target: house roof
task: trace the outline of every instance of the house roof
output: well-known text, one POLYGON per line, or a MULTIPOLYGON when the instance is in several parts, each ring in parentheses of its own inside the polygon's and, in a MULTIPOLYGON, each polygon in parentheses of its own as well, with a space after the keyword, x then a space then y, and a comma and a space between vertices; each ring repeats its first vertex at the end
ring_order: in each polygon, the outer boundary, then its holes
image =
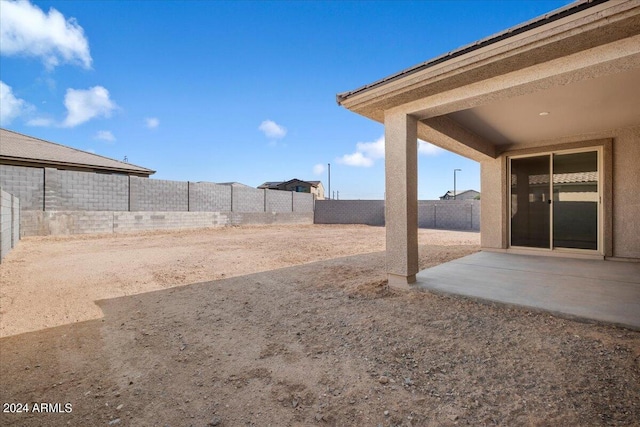
POLYGON ((520 24, 498 33, 459 48, 437 57, 421 63, 353 90, 336 94, 336 100, 338 104, 341 104, 347 99, 352 96, 369 90, 415 73, 461 56, 466 54, 539 27, 543 25, 557 20, 606 2, 611 0, 580 0, 541 16, 520 24))
POLYGON ((224 185, 236 187, 243 187, 254 188, 250 186, 242 183, 236 182, 223 182, 219 183, 215 183, 219 185, 224 185))
POLYGON ((5 129, 0 128, 0 163, 8 163, 29 164, 43 166, 66 167, 76 169, 89 169, 95 171, 113 172, 147 176, 156 172, 153 170, 84 151, 5 129))
POLYGON ((542 145, 573 138, 577 135, 609 135, 608 131, 638 126, 640 114, 640 70, 638 58, 640 54, 640 2, 636 0, 580 0, 565 7, 452 52, 354 90, 337 94, 338 103, 347 109, 381 123, 385 122, 386 112, 391 110, 417 121, 417 137, 440 147, 477 161, 496 158, 502 153, 535 144, 542 145))
POLYGON ((257 187, 258 188, 274 188, 283 183, 285 181, 273 181, 271 182, 266 182, 257 187))
MULTIPOLYGON (((471 189, 467 190, 461 191, 456 191, 455 194, 457 196, 469 192, 479 193, 478 191, 471 189)), ((450 190, 445 193, 445 196, 449 195, 452 196, 454 195, 454 191, 452 190, 450 190)))
POLYGON ((321 185, 321 181, 307 181, 295 178, 288 181, 274 181, 266 182, 257 187, 258 188, 275 188, 283 184, 287 184, 295 181, 307 183, 314 187, 319 187, 317 186, 321 185))
MULTIPOLYGON (((590 172, 562 173, 553 175, 553 184, 563 184, 594 183, 598 181, 598 171, 592 171, 590 172)), ((547 185, 549 184, 549 174, 542 174, 540 175, 533 175, 529 176, 529 185, 538 185, 542 184, 547 185)), ((512 178, 513 185, 517 184, 517 175, 512 178)))

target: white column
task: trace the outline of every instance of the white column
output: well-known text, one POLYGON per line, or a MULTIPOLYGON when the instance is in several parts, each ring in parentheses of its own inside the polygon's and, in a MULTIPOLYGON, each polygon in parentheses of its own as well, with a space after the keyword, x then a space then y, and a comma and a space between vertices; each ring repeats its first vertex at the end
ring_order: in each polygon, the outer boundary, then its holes
POLYGON ((417 119, 402 113, 387 113, 385 115, 385 146, 386 206, 385 210, 386 234, 386 261, 389 286, 408 289, 410 284, 415 282, 418 269, 418 230, 417 226, 418 218, 417 187, 417 119))

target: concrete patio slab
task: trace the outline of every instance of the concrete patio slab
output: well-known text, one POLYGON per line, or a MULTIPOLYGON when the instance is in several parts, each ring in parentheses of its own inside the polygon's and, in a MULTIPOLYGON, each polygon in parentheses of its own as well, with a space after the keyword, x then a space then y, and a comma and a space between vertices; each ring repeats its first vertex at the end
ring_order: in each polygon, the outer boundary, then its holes
POLYGON ((477 299, 514 305, 553 313, 562 316, 605 322, 640 330, 640 263, 633 263, 508 254, 487 252, 480 252, 417 273, 416 286, 420 289, 441 293, 460 295, 477 299))

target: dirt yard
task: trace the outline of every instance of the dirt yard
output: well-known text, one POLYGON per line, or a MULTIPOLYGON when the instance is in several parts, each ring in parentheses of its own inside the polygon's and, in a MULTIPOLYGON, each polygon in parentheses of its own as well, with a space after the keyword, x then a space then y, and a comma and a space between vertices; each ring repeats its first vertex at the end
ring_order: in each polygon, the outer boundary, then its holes
MULTIPOLYGON (((640 333, 610 326, 575 322, 529 311, 418 292, 393 292, 384 288, 384 228, 360 226, 316 226, 251 227, 139 234, 23 239, 0 267, 0 398, 3 405, 0 425, 14 426, 334 426, 575 425, 637 425, 640 418, 640 333)), ((478 251, 479 234, 420 229, 420 263, 422 269, 478 251)))

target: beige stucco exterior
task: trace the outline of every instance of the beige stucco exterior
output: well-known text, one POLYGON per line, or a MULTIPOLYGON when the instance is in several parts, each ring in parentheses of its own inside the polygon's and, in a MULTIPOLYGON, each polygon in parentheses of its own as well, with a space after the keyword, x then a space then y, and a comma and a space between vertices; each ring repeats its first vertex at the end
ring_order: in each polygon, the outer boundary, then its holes
POLYGON ((599 162, 598 249, 590 251, 538 251, 539 254, 623 259, 640 261, 640 1, 611 0, 600 4, 581 1, 450 54, 353 91, 338 95, 338 102, 349 110, 386 124, 387 264, 390 284, 404 287, 414 281, 417 270, 417 232, 415 228, 416 138, 423 139, 443 148, 480 162, 482 202, 481 225, 481 243, 484 250, 513 252, 523 250, 510 247, 509 157, 585 149, 597 150, 599 162))

